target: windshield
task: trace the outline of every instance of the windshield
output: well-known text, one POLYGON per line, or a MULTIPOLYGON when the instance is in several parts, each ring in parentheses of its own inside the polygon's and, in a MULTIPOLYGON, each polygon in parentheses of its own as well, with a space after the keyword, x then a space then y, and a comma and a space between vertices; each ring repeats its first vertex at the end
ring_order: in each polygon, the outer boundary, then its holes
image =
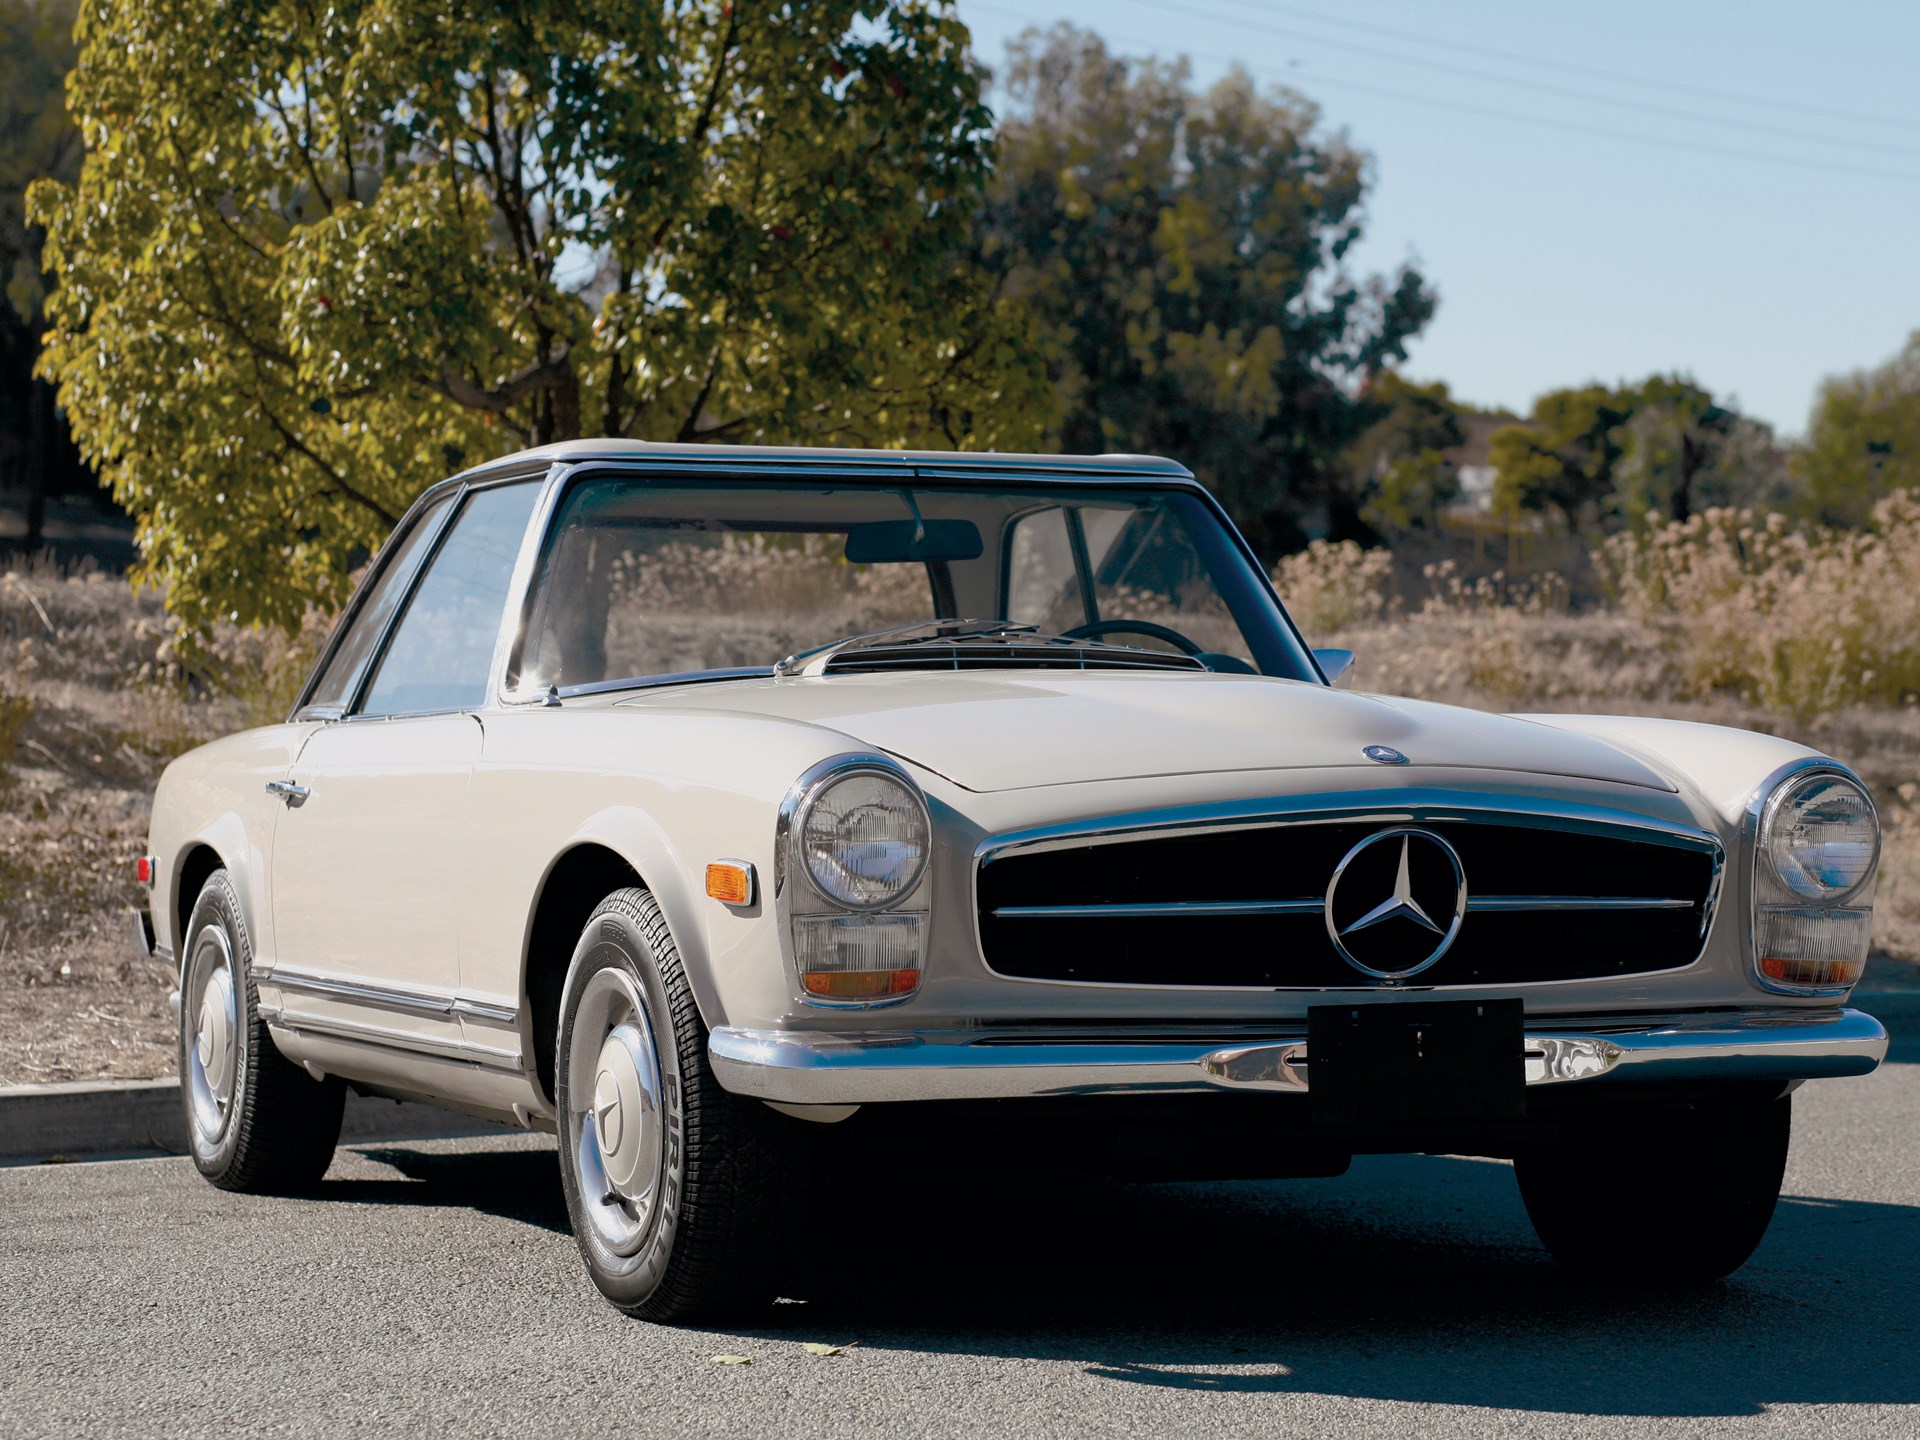
POLYGON ((1110 667, 1132 653, 1144 666, 1177 651, 1214 670, 1311 678, 1314 673, 1265 585, 1209 507, 1189 492, 1084 487, 820 481, 666 480, 601 474, 573 482, 561 501, 537 568, 512 686, 521 693, 727 672, 766 672, 788 656, 943 619, 968 623, 933 631, 934 638, 964 637, 972 665, 1040 654, 1034 645, 990 649, 992 621, 1076 641, 1110 667))

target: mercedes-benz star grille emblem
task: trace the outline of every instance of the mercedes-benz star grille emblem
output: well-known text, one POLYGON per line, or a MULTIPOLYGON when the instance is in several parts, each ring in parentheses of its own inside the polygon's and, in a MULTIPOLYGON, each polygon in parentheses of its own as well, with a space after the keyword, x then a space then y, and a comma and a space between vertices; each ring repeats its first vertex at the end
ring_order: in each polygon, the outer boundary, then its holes
POLYGON ((1363 747, 1363 755, 1371 761, 1385 765, 1406 765, 1410 761, 1405 754, 1390 746, 1374 744, 1363 747))
POLYGON ((1353 846, 1336 867, 1326 895, 1324 910, 1328 933, 1337 952, 1351 967, 1372 978, 1395 982, 1415 975, 1439 961, 1457 937, 1466 909, 1467 887, 1461 860, 1451 845, 1436 833, 1415 827, 1396 827, 1374 833, 1353 846))

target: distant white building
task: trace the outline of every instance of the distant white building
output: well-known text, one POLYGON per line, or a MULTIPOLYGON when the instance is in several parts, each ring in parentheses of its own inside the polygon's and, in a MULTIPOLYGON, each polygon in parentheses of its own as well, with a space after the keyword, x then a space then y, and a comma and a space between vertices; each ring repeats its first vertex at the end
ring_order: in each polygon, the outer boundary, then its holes
POLYGON ((1497 471, 1493 465, 1483 464, 1462 465, 1457 469, 1458 497, 1450 509, 1460 513, 1480 515, 1490 514, 1497 471))

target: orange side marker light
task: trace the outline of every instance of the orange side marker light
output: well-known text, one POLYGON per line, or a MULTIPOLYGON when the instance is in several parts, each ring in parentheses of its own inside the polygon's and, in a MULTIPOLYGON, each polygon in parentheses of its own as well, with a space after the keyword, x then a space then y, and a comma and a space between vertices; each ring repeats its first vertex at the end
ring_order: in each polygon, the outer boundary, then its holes
POLYGON ((707 864, 705 875, 706 892, 710 897, 732 906, 747 906, 753 903, 754 891, 754 872, 751 863, 732 860, 722 860, 707 864))

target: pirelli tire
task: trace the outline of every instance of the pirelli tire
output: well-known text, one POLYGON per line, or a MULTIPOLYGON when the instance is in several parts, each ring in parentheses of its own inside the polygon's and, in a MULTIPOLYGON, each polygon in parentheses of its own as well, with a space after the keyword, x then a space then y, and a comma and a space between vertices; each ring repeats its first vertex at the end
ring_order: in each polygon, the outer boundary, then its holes
POLYGON ((650 891, 633 887, 608 896, 586 922, 568 968, 559 1010, 555 1073, 562 1181, 572 1227, 593 1283, 617 1308, 647 1321, 675 1322, 731 1316, 774 1299, 781 1222, 799 1200, 802 1160, 795 1122, 721 1088, 708 1062, 707 1036, 666 920, 650 891))
POLYGON ((1765 1235, 1781 1190, 1791 1131, 1791 1096, 1739 1098, 1672 1106, 1644 1105, 1567 1122, 1560 1143, 1516 1157, 1515 1170, 1523 1200, 1538 1236, 1559 1262, 1585 1274, 1652 1285, 1699 1285, 1722 1279, 1746 1263, 1765 1235))
POLYGON ((341 1127, 346 1087, 336 1078, 317 1080, 279 1054, 259 1014, 251 942, 236 888, 226 869, 210 875, 197 898, 184 933, 179 1037, 181 1089, 192 1159, 200 1173, 219 1188, 250 1193, 296 1193, 314 1187, 331 1164, 341 1127))

